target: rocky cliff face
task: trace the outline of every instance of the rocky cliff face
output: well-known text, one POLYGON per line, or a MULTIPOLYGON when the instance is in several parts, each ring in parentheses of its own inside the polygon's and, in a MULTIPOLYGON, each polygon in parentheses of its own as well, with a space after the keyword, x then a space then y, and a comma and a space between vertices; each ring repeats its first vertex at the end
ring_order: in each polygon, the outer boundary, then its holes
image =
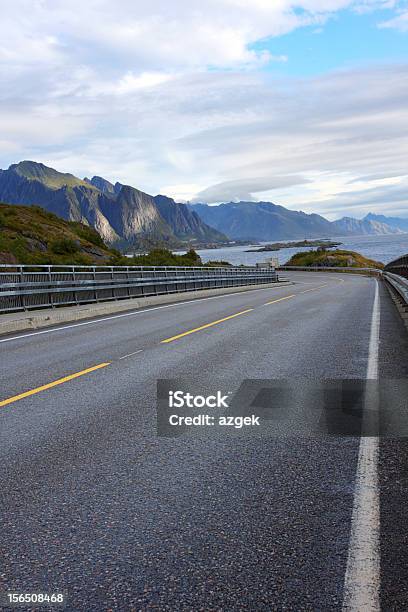
POLYGON ((130 245, 135 246, 163 242, 171 246, 181 245, 181 240, 189 241, 193 244, 198 241, 207 242, 227 241, 227 237, 206 224, 186 206, 163 196, 155 198, 132 187, 118 183, 114 185, 100 176, 82 180, 70 174, 65 174, 35 162, 25 161, 13 165, 7 170, 0 170, 0 200, 11 204, 38 205, 67 220, 79 221, 95 228, 106 242, 125 246, 130 245))
POLYGON ((113 194, 115 193, 115 186, 111 183, 102 177, 98 176, 94 176, 91 180, 86 177, 84 179, 85 182, 95 187, 100 191, 104 193, 108 193, 113 194))
POLYGON ((203 241, 213 240, 216 241, 217 236, 214 232, 213 237, 208 234, 208 227, 195 211, 191 211, 187 205, 183 204, 178 204, 172 199, 163 195, 154 196, 155 203, 161 215, 170 226, 174 228, 175 233, 178 238, 183 240, 190 239, 194 236, 198 238, 198 240, 203 241))

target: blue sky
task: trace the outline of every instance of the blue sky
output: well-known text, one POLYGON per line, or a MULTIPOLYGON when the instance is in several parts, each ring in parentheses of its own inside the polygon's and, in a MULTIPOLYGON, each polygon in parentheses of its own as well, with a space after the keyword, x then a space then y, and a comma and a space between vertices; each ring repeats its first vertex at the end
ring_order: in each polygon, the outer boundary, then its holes
POLYGON ((114 3, 109 0, 17 0, 2 7, 2 36, 0 40, 0 168, 23 159, 33 159, 80 176, 102 175, 111 180, 131 184, 151 194, 164 193, 180 201, 270 200, 293 209, 318 212, 332 219, 345 215, 361 217, 371 211, 408 217, 408 3, 404 0, 173 0, 120 0, 114 3))
POLYGON ((281 36, 262 39, 249 47, 257 51, 265 50, 276 56, 287 56, 287 61, 273 65, 269 64, 266 69, 284 75, 299 77, 311 76, 339 69, 351 69, 356 66, 390 62, 395 63, 407 61, 408 48, 407 33, 395 29, 378 27, 390 17, 390 10, 382 10, 360 14, 349 10, 341 10, 324 24, 300 28, 281 36))

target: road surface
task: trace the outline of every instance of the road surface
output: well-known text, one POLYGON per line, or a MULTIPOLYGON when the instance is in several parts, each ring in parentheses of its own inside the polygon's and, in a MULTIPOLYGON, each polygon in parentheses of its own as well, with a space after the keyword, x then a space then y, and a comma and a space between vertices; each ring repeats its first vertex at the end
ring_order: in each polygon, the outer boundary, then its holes
POLYGON ((68 593, 67 610, 341 610, 353 605, 348 588, 361 582, 361 572, 352 557, 367 538, 373 538, 374 569, 368 578, 377 590, 378 601, 371 600, 372 609, 399 610, 408 608, 408 474, 408 445, 403 441, 381 441, 378 461, 372 466, 378 481, 373 490, 379 505, 379 525, 355 536, 359 470, 360 438, 286 439, 249 437, 208 439, 198 437, 158 438, 156 434, 156 382, 158 378, 192 378, 210 385, 212 380, 254 378, 366 378, 371 359, 380 377, 406 378, 408 373, 408 335, 385 288, 379 283, 378 305, 379 329, 373 332, 373 308, 377 280, 363 276, 325 273, 285 273, 295 284, 168 305, 1 338, 0 469, 2 519, 1 536, 0 591, 68 593))

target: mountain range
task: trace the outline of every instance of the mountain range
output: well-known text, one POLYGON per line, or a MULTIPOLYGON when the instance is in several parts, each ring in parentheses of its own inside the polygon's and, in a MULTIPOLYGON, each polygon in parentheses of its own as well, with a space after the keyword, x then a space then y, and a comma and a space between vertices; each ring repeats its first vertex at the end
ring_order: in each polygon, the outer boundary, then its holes
POLYGON ((403 229, 379 220, 369 215, 362 220, 346 217, 332 222, 317 214, 309 214, 299 211, 290 210, 282 206, 267 202, 232 202, 213 206, 202 203, 189 205, 191 210, 197 212, 202 219, 216 229, 227 234, 232 239, 266 241, 271 240, 315 238, 351 235, 404 233, 403 229))
POLYGON ((160 243, 172 247, 181 246, 186 244, 227 242, 227 238, 224 234, 208 226, 195 212, 190 210, 187 205, 177 203, 170 198, 161 195, 154 197, 133 187, 118 183, 114 185, 101 177, 95 176, 91 179, 80 179, 71 174, 61 173, 40 163, 29 161, 23 161, 12 165, 6 170, 0 170, 0 200, 9 204, 38 205, 66 220, 81 222, 93 227, 98 231, 106 243, 121 247, 145 247, 160 243))
POLYGON ((215 245, 234 240, 264 241, 330 237, 350 235, 391 234, 408 232, 408 220, 370 213, 362 220, 346 217, 331 222, 322 216, 288 209, 270 202, 232 202, 211 206, 205 203, 189 204, 178 203, 164 195, 152 196, 131 186, 111 182, 100 176, 81 179, 69 173, 62 173, 35 161, 23 161, 12 165, 6 170, 0 170, 0 201, 10 204, 23 205, 38 205, 66 220, 81 222, 96 229, 106 243, 123 249, 136 248, 148 248, 159 244, 171 248, 209 244, 215 245))
POLYGON ((364 218, 371 221, 378 221, 376 222, 384 223, 393 228, 398 229, 404 232, 408 232, 408 218, 388 217, 384 215, 380 215, 372 213, 370 213, 364 218))

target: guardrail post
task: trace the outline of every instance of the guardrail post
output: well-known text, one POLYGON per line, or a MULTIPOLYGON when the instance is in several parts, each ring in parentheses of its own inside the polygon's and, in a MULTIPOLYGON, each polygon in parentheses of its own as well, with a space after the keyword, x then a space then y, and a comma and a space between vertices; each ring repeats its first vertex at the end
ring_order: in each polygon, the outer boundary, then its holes
MULTIPOLYGON (((20 266, 20 273, 19 280, 20 284, 23 284, 24 282, 24 273, 23 266, 20 266)), ((24 310, 27 310, 26 302, 24 294, 21 294, 21 304, 24 310)))
POLYGON ((92 271, 93 277, 94 295, 94 301, 97 302, 98 302, 98 294, 96 282, 96 270, 95 266, 93 266, 92 271))
POLYGON ((128 299, 130 296, 130 292, 129 275, 129 267, 127 267, 126 270, 126 275, 127 287, 127 291, 128 299))
POLYGON ((76 267, 72 266, 72 274, 73 284, 74 292, 73 290, 74 296, 74 300, 77 306, 78 304, 78 298, 76 288, 76 279, 75 268, 76 267))
MULTIPOLYGON (((52 289, 52 281, 51 266, 48 266, 48 276, 50 287, 48 288, 52 289)), ((51 291, 50 291, 48 295, 49 295, 49 303, 53 309, 54 308, 55 308, 54 300, 53 299, 53 295, 51 291)))
POLYGON ((116 302, 117 298, 116 291, 114 285, 114 271, 112 266, 110 269, 111 273, 111 277, 112 291, 112 296, 115 300, 116 302))

